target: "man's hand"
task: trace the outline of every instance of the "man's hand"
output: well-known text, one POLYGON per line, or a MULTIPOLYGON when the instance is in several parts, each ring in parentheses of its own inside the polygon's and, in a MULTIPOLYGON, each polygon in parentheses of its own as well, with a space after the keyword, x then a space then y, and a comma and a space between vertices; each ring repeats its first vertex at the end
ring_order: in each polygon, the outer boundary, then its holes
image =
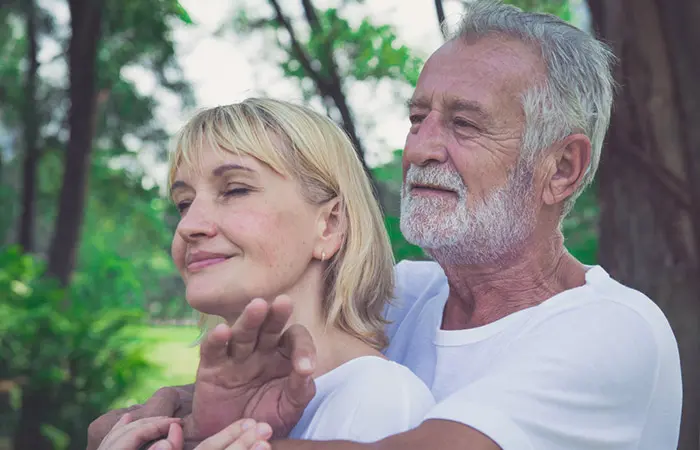
POLYGON ((185 447, 189 447, 241 418, 250 418, 270 424, 276 437, 286 437, 302 415, 305 407, 315 394, 315 387, 312 376, 315 366, 315 346, 306 328, 294 325, 283 331, 292 311, 291 300, 286 296, 280 296, 270 305, 259 299, 252 301, 231 328, 220 326, 211 331, 200 348, 201 360, 197 375, 198 399, 193 401, 194 385, 161 388, 145 404, 109 412, 92 422, 88 430, 88 450, 95 450, 120 417, 128 411, 134 421, 146 417, 164 416, 184 418, 185 447))
POLYGON ((200 347, 200 363, 197 374, 191 416, 185 418, 185 439, 197 441, 217 433, 236 420, 244 417, 271 424, 275 437, 285 437, 301 417, 305 407, 315 394, 315 386, 312 379, 315 363, 315 349, 310 335, 304 327, 292 325, 283 333, 292 311, 291 300, 286 296, 280 296, 270 305, 262 299, 256 299, 251 302, 232 326, 219 325, 210 332, 200 347))

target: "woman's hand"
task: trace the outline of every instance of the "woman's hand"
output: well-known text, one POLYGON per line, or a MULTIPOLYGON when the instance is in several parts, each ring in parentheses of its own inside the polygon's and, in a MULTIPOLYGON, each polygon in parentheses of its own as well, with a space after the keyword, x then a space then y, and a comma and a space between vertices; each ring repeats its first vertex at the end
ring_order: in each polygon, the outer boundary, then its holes
MULTIPOLYGON (((170 436, 169 431, 172 426, 178 427, 182 419, 177 418, 161 417, 153 417, 141 419, 134 421, 129 413, 125 413, 117 422, 103 440, 97 450, 137 450, 143 445, 168 433, 168 439, 165 440, 166 444, 170 436)), ((183 440, 180 433, 180 441, 183 440)))
POLYGON ((244 419, 236 422, 199 444, 194 450, 270 450, 272 446, 266 441, 272 437, 272 428, 267 424, 262 422, 258 423, 251 419, 244 419))
MULTIPOLYGON (((272 437, 272 429, 267 423, 257 423, 251 419, 242 419, 228 426, 218 433, 208 438, 194 447, 194 450, 271 450, 271 445, 266 441, 272 437)), ((167 438, 153 444, 148 450, 175 450, 192 449, 193 444, 184 443, 182 430, 178 424, 171 424, 167 438)))
MULTIPOLYGON (((110 431, 100 445, 98 450, 139 450, 144 444, 167 434, 166 438, 158 441, 149 446, 147 450, 183 450, 185 444, 179 418, 156 417, 133 420, 128 413, 123 415, 110 431)), ((193 450, 270 450, 270 445, 267 441, 272 435, 272 429, 267 423, 257 423, 251 419, 242 419, 230 425, 197 445, 193 450)))

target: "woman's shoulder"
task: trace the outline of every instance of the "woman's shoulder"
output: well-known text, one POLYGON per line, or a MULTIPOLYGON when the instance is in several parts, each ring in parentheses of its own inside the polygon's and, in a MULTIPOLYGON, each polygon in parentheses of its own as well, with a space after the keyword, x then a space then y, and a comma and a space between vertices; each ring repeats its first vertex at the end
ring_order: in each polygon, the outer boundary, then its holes
POLYGON ((308 439, 347 439, 360 442, 373 442, 390 435, 406 431, 418 425, 435 404, 432 394, 426 385, 414 374, 408 368, 378 356, 363 356, 351 360, 317 379, 317 407, 304 435, 308 439))
POLYGON ((341 396, 363 403, 389 402, 404 407, 415 405, 418 409, 427 405, 432 406, 434 401, 429 389, 421 379, 406 367, 380 356, 363 356, 349 361, 327 374, 336 377, 333 388, 333 396, 341 396))

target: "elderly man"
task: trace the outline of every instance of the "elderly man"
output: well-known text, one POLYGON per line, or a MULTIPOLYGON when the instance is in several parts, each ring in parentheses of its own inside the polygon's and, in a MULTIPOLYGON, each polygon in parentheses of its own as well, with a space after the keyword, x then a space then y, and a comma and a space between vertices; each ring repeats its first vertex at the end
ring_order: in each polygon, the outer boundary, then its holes
MULTIPOLYGON (((527 13, 494 1, 477 1, 471 5, 456 36, 437 50, 425 64, 409 106, 411 126, 405 144, 401 228, 408 240, 423 247, 437 262, 401 262, 396 268, 398 299, 386 313, 390 343, 385 356, 410 368, 432 389, 437 405, 418 428, 371 445, 343 442, 273 441, 273 449, 384 449, 555 450, 632 449, 663 450, 676 448, 681 413, 681 376, 676 340, 663 314, 648 297, 615 281, 600 266, 586 267, 566 251, 560 229, 562 220, 596 172, 610 115, 613 92, 610 51, 591 36, 551 16, 527 13)), ((91 434, 103 432, 100 419, 91 428, 91 434)))

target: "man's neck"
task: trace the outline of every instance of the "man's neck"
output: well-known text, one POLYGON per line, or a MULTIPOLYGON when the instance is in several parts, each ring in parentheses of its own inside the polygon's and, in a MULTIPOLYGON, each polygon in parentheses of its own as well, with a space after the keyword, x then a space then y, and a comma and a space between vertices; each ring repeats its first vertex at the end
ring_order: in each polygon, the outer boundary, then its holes
POLYGON ((557 294, 585 283, 585 267, 566 251, 563 244, 563 236, 558 231, 547 239, 536 239, 534 243, 526 243, 518 253, 507 260, 488 264, 470 265, 441 264, 448 278, 450 291, 443 315, 442 328, 448 330, 471 328, 489 324, 518 311, 537 305, 557 294))

